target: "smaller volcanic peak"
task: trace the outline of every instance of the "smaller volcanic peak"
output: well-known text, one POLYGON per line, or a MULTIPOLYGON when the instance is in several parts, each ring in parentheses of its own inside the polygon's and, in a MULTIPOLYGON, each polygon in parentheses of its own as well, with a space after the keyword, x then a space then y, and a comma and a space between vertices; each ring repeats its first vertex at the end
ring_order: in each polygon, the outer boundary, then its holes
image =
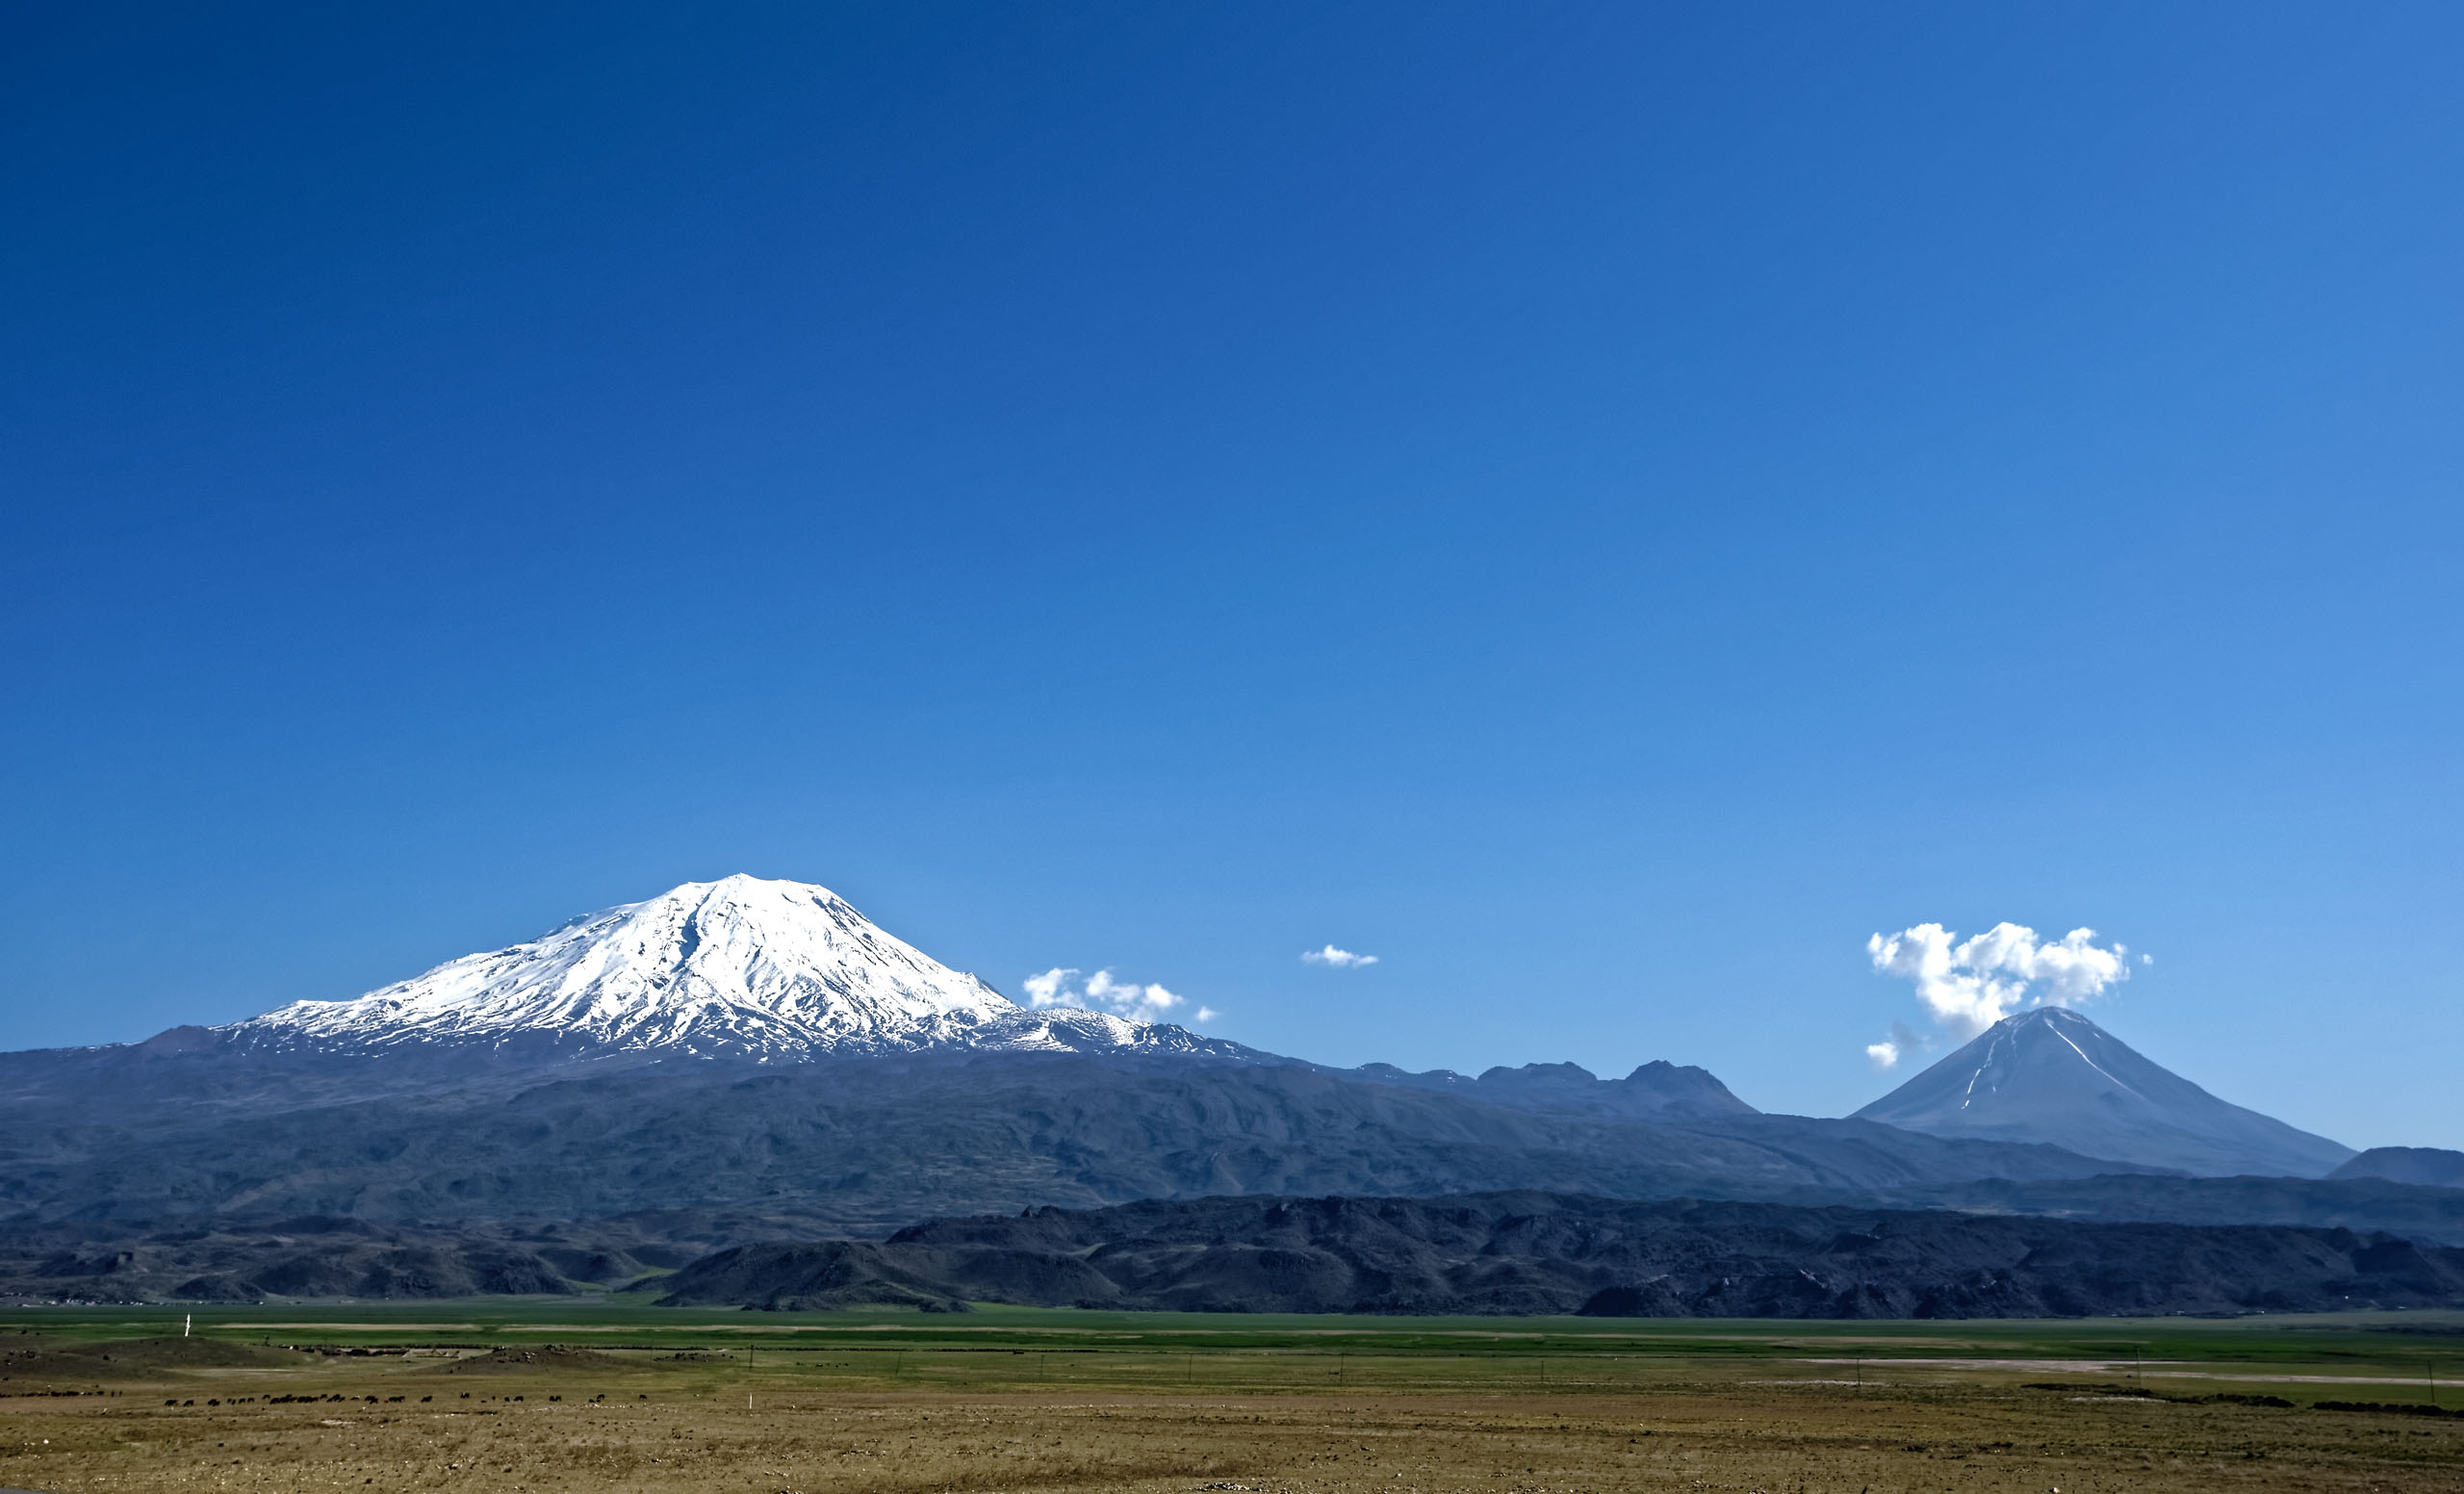
POLYGON ((2077 1012, 2045 1006, 2008 1017, 1854 1117, 1938 1136, 2051 1144, 2090 1156, 2208 1175, 2323 1176, 2354 1154, 2350 1148, 2216 1097, 2197 1085, 2148 1060, 2077 1012))
POLYGON ((1091 1011, 1021 1009, 973 975, 951 969, 880 928, 825 887, 736 875, 709 883, 688 883, 652 899, 583 916, 535 940, 449 962, 406 981, 342 1002, 301 1001, 218 1031, 231 1042, 258 1049, 392 1050, 430 1044, 533 1045, 560 1048, 791 1058, 832 1053, 888 1052, 964 1046, 1013 1050, 1231 1050, 1173 1027, 1138 1023, 1091 1011))

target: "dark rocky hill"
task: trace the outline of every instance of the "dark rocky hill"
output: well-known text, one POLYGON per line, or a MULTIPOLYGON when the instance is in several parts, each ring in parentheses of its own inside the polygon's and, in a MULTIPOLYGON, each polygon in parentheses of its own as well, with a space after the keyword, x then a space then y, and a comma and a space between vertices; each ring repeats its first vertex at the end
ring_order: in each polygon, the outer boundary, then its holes
POLYGON ((251 1302, 273 1299, 416 1300, 498 1295, 555 1295, 609 1289, 692 1258, 700 1252, 655 1240, 638 1226, 554 1227, 532 1230, 385 1224, 351 1219, 310 1217, 157 1231, 55 1225, 0 1232, 0 1300, 113 1303, 160 1301, 251 1302))
POLYGON ((2366 1150, 2336 1169, 2329 1176, 2339 1180, 2376 1178, 2401 1183, 2464 1190, 2464 1151, 2428 1147, 2388 1146, 2366 1150))
POLYGON ((2321 1179, 2256 1177, 2188 1178, 2143 1174, 2115 1174, 2085 1178, 2018 1182, 1997 1179, 1949 1185, 1874 1190, 1852 1200, 1871 1205, 1952 1209, 1964 1212, 2038 1215, 2094 1222, 2173 1223, 2194 1224, 2270 1224, 2391 1233, 2431 1244, 2464 1247, 2464 1189, 2419 1186, 2374 1177, 2321 1179))
POLYGON ((2257 1226, 2084 1224, 2047 1219, 1690 1201, 1640 1203, 1532 1192, 1439 1198, 1214 1198, 950 1220, 903 1230, 886 1241, 752 1245, 722 1251, 645 1287, 666 1303, 810 1309, 886 1301, 953 1310, 972 1301, 1159 1310, 1822 1318, 1970 1318, 2262 1312, 2464 1306, 2464 1251, 2349 1231, 2257 1226))

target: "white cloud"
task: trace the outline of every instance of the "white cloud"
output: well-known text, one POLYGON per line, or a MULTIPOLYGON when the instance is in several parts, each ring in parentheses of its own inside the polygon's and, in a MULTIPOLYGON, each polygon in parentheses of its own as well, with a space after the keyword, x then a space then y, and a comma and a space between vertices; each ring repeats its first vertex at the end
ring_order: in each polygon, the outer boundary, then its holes
MULTIPOLYGON (((1873 934, 1867 947, 1874 971, 1909 979, 1937 1027, 1958 1040, 1971 1038, 2024 1005, 2076 1006, 2092 1001, 2130 975, 2126 945, 2098 946, 2092 929, 2076 928, 2058 940, 2042 940, 2031 928, 2005 922, 1965 940, 1937 922, 1916 925, 1891 936, 1873 934)), ((1879 1068, 1889 1069, 1911 1044, 1905 1028, 1895 1028, 1892 1042, 1868 1045, 1867 1056, 1879 1068)))
POLYGON ((1201 1005, 1194 1015, 1193 1020, 1202 1023, 1212 1022, 1219 1017, 1219 1013, 1211 1008, 1201 1005))
POLYGON ((1356 954, 1328 943, 1321 949, 1302 952, 1299 958, 1305 963, 1320 964, 1338 968, 1364 966, 1378 963, 1378 957, 1371 954, 1356 954))
POLYGON ((1886 1070, 1894 1067, 1905 1057, 1912 1053, 1930 1051, 1935 1045, 1933 1041, 1914 1032, 1905 1022, 1894 1020, 1890 1024, 1888 1037, 1883 1042, 1867 1045, 1865 1051, 1868 1060, 1877 1070, 1886 1070))
POLYGON ((1077 1004, 1062 998, 1071 977, 1080 973, 1076 968, 1055 967, 1038 975, 1030 975, 1022 982, 1032 1008, 1040 1009, 1052 1006, 1077 1004))
MULTIPOLYGON (((1063 1007, 1105 1012, 1136 1020, 1156 1021, 1188 1000, 1159 984, 1118 980, 1110 969, 1099 969, 1083 981, 1077 979, 1082 972, 1074 967, 1054 967, 1040 974, 1027 976, 1022 983, 1031 1008, 1063 1007)), ((1200 1007, 1197 1020, 1209 1020, 1217 1014, 1200 1007)))

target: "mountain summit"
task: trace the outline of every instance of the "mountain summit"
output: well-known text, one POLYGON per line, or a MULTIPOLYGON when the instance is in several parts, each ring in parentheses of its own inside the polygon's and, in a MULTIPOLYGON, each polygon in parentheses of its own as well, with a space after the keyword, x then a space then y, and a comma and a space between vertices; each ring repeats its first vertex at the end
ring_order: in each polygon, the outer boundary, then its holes
POLYGON ((1021 1009, 975 976, 951 969, 876 926, 828 888, 737 875, 707 883, 687 883, 650 900, 588 914, 530 942, 453 960, 414 978, 351 1000, 298 1002, 219 1030, 242 1046, 263 1049, 397 1050, 427 1044, 522 1045, 773 1058, 964 1047, 1015 1051, 1237 1051, 1178 1028, 1069 1008, 1021 1009))
POLYGON ((2087 1155, 2209 1175, 2321 1176, 2354 1155, 2350 1148, 2222 1100, 2143 1056, 2086 1017, 2062 1007, 2041 1007, 2007 1018, 1853 1117, 1943 1137, 2052 1144, 2087 1155))

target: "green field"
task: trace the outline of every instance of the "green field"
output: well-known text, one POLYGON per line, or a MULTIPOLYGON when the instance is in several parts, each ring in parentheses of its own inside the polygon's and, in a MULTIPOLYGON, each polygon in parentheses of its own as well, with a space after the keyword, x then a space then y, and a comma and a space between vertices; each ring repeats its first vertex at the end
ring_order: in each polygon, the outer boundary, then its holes
POLYGON ((0 1342, 61 1344, 178 1335, 321 1352, 329 1359, 375 1358, 384 1351, 473 1351, 559 1344, 700 1381, 993 1390, 1068 1385, 1122 1389, 1561 1391, 1756 1377, 1905 1385, 1929 1382, 2131 1384, 2165 1396, 2261 1392, 2305 1403, 2325 1399, 2464 1404, 2464 1313, 2376 1313, 2204 1319, 1919 1322, 1328 1317, 1100 1312, 986 1305, 968 1314, 926 1314, 889 1309, 806 1314, 656 1308, 596 1300, 492 1298, 455 1301, 218 1307, 26 1307, 0 1310, 0 1342))

